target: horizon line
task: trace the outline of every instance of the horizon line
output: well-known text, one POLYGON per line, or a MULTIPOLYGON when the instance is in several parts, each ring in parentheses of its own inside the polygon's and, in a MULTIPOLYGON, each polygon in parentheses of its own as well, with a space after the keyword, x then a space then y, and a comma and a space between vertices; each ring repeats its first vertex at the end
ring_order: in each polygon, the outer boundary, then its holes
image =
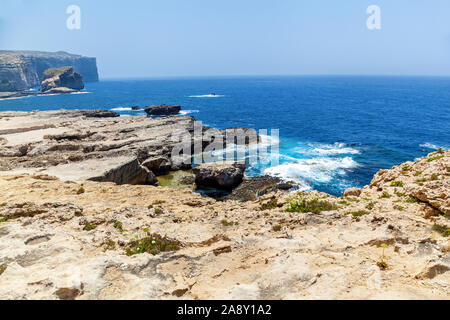
POLYGON ((99 77, 99 81, 106 80, 104 81, 113 80, 135 80, 158 79, 197 78, 234 78, 257 77, 399 77, 407 77, 414 78, 412 77, 435 78, 450 78, 450 74, 448 75, 420 74, 244 74, 240 75, 236 74, 232 74, 228 75, 170 75, 148 76, 123 76, 99 77))

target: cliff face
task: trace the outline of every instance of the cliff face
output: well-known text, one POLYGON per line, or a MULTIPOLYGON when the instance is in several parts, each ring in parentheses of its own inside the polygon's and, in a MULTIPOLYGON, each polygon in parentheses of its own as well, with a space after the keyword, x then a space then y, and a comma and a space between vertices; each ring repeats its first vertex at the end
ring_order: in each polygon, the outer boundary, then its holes
POLYGON ((26 90, 40 85, 42 80, 42 75, 44 71, 50 68, 58 68, 66 66, 72 66, 76 72, 80 73, 83 77, 84 81, 89 82, 95 82, 99 81, 96 58, 90 58, 63 52, 49 53, 43 52, 21 51, 0 51, 0 92, 9 92, 26 90))

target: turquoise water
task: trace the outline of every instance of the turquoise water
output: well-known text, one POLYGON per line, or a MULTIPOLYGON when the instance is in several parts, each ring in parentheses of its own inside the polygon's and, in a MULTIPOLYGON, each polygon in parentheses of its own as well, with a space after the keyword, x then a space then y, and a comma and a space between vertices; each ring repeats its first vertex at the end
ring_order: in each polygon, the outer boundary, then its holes
POLYGON ((272 167, 262 164, 251 166, 247 171, 248 175, 270 174, 297 181, 304 189, 314 189, 338 195, 348 187, 356 186, 360 187, 369 183, 374 173, 382 169, 424 156, 440 147, 450 148, 450 78, 428 77, 345 77, 300 77, 181 78, 173 79, 113 80, 86 84, 87 93, 79 94, 33 97, 0 101, 0 111, 9 110, 88 109, 102 108, 116 111, 123 115, 144 115, 142 111, 131 111, 131 106, 137 105, 143 107, 154 104, 180 104, 183 108, 183 114, 190 115, 210 126, 220 128, 239 126, 264 129, 280 129, 280 165, 272 167), (209 93, 216 93, 212 98, 209 93))

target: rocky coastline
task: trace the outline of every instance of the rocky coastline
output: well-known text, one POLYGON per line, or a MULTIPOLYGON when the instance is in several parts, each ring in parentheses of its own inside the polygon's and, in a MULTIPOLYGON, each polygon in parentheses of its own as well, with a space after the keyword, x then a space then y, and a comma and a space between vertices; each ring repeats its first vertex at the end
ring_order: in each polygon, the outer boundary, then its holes
MULTIPOLYGON (((248 178, 243 175, 244 164, 235 163, 194 167, 186 162, 186 154, 173 153, 185 133, 192 133, 195 125, 194 117, 118 117, 104 110, 58 110, 41 112, 0 112, 0 299, 373 299, 448 299, 450 290, 450 151, 439 150, 421 159, 378 172, 369 186, 359 189, 350 189, 340 198, 317 192, 292 192, 292 185, 270 177, 248 178), (158 181, 171 174, 187 185, 195 183, 234 189, 228 197, 219 201, 185 189, 165 187, 158 181), (182 177, 177 173, 194 168, 182 177)), ((197 142, 195 136, 186 142, 186 148, 194 149, 197 142)), ((200 132, 224 133, 224 130, 202 127, 200 132)), ((201 142, 202 150, 214 137, 201 142)))

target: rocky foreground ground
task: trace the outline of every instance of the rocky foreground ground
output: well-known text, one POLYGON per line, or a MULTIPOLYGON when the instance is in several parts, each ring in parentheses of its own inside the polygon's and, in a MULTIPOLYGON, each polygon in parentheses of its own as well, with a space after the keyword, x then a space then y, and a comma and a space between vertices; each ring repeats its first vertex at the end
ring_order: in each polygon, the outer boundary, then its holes
MULTIPOLYGON (((441 150, 419 160, 378 172, 371 184, 362 189, 349 189, 341 199, 319 192, 290 193, 277 191, 248 202, 218 201, 195 194, 191 191, 149 186, 87 181, 81 175, 70 179, 49 174, 58 166, 74 166, 77 162, 64 150, 58 153, 36 151, 35 158, 52 162, 51 166, 42 167, 28 154, 43 144, 33 129, 25 132, 37 139, 36 146, 23 154, 2 155, 3 171, 0 175, 0 299, 398 299, 448 299, 450 291, 450 152, 441 150)), ((19 132, 15 133, 2 126, 5 150, 19 150, 24 144, 19 132)), ((57 125, 47 128, 44 120, 39 130, 53 130, 42 134, 58 137, 63 130, 57 125)), ((75 155, 89 157, 78 161, 96 160, 100 150, 75 155)), ((169 121, 189 121, 176 118, 157 119, 152 125, 169 121)), ((47 147, 52 148, 56 139, 48 139, 47 147)), ((90 145, 88 139, 82 145, 90 145)), ((73 145, 67 141, 61 145, 73 145)))

